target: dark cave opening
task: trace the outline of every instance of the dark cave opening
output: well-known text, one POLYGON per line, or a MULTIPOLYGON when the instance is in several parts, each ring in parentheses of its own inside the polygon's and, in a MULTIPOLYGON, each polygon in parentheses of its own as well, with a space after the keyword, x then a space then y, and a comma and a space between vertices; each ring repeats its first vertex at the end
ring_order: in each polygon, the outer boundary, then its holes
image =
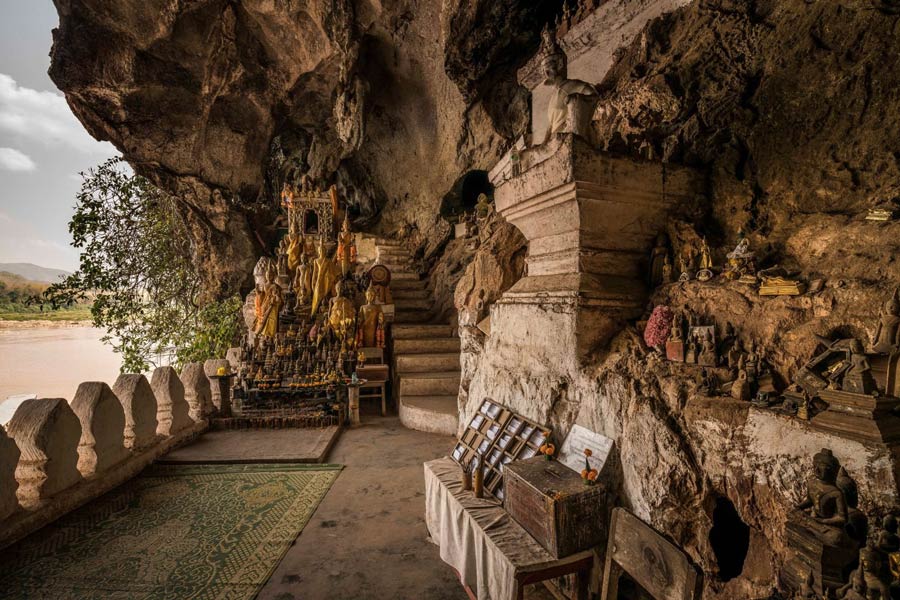
POLYGON ((444 197, 442 201, 440 212, 443 217, 449 219, 463 213, 471 212, 475 208, 480 194, 485 193, 490 199, 493 194, 493 186, 490 182, 487 171, 479 170, 472 170, 459 177, 451 189, 444 197))
POLYGON ((713 512, 713 526, 710 531, 709 538, 719 569, 719 578, 723 581, 728 581, 738 576, 742 573, 745 560, 749 549, 750 534, 750 527, 742 521, 733 503, 725 497, 718 497, 713 512))
POLYGON ((622 573, 619 579, 616 598, 613 600, 653 600, 653 596, 650 594, 639 584, 626 573, 622 573))
POLYGON ((313 210, 306 210, 303 219, 303 233, 307 235, 319 233, 319 221, 318 214, 313 210))

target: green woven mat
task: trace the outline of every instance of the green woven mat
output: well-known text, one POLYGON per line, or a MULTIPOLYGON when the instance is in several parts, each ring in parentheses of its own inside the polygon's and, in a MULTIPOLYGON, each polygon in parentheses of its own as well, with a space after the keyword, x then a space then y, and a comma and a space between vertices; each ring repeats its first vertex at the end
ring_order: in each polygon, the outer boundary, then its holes
POLYGON ((0 554, 0 597, 39 599, 251 599, 258 593, 343 468, 336 465, 267 465, 153 465, 127 484, 63 518, 0 554))

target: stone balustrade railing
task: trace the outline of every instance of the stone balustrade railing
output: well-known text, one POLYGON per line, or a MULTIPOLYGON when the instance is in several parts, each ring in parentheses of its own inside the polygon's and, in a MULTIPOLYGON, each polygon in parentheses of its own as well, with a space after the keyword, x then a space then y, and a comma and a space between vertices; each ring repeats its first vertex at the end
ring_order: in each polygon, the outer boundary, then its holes
MULTIPOLYGON (((171 366, 155 369, 150 381, 142 375, 122 374, 111 388, 103 382, 82 382, 72 400, 43 398, 27 400, 20 405, 5 429, 0 425, 0 549, 107 492, 133 477, 160 456, 191 440, 208 428, 210 415, 215 411, 210 383, 200 362, 186 365, 180 376, 171 366)), ((209 360, 210 366, 221 363, 209 360)))

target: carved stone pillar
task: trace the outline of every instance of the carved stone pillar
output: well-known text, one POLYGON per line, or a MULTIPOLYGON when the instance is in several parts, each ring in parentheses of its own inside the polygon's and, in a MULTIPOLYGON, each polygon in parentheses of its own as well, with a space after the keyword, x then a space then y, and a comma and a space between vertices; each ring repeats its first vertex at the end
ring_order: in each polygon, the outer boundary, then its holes
MULTIPOLYGON (((210 379, 216 375, 220 367, 231 368, 228 359, 209 359, 204 362, 204 373, 210 380, 211 395, 212 403, 215 408, 214 412, 218 414, 223 412, 223 397, 225 391, 222 386, 210 379)), ((225 399, 228 405, 227 410, 230 414, 230 396, 225 399)), ((222 384, 227 386, 230 380, 225 379, 222 384)))
POLYGON ((151 387, 157 402, 157 435, 166 436, 171 436, 192 425, 193 421, 189 414, 190 408, 185 398, 185 389, 175 369, 169 366, 164 366, 154 370, 151 380, 151 387))
POLYGON ((18 486, 15 475, 17 465, 21 454, 14 440, 9 437, 3 427, 0 425, 0 521, 4 520, 18 508, 18 501, 16 493, 18 486))
POLYGON ((71 405, 72 409, 80 420, 82 433, 78 449, 79 458, 77 467, 83 476, 88 477, 102 472, 124 460, 129 454, 124 444, 124 435, 126 424, 125 412, 116 394, 103 382, 86 382, 79 385, 71 405))
POLYGON ((21 403, 8 425, 8 433, 15 441, 21 453, 15 475, 19 485, 17 496, 24 507, 29 508, 80 482, 82 478, 77 468, 79 458, 78 447, 81 436, 81 428, 79 420, 65 399, 31 399, 21 403))
POLYGON ((190 417, 195 421, 206 420, 213 410, 210 381, 205 374, 204 367, 201 363, 188 363, 183 369, 180 377, 185 391, 185 398, 190 408, 190 417))
POLYGON ((123 374, 118 377, 113 389, 124 410, 126 422, 124 437, 125 447, 135 451, 139 451, 153 445, 157 440, 156 436, 157 424, 157 402, 149 382, 143 375, 135 374, 123 374))
POLYGON ((492 173, 497 211, 528 238, 527 275, 506 292, 492 309, 492 332, 501 331, 509 343, 538 358, 557 362, 561 353, 574 348, 579 361, 604 344, 628 321, 641 315, 647 300, 643 271, 653 239, 665 227, 667 216, 675 205, 691 203, 705 191, 705 178, 691 169, 622 157, 597 151, 573 134, 560 134, 546 144, 522 152, 517 170, 500 163, 492 173))

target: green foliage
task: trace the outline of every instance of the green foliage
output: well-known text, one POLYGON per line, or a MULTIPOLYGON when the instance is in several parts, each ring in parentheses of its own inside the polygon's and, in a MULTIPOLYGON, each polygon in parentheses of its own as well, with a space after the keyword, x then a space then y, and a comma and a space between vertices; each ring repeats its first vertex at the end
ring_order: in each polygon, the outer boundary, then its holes
POLYGON ((177 364, 223 356, 240 333, 240 299, 235 297, 222 302, 200 302, 200 279, 194 265, 191 240, 187 227, 176 207, 176 199, 129 170, 122 159, 111 159, 84 175, 74 214, 69 226, 75 248, 81 249, 79 269, 65 280, 50 287, 44 295, 46 301, 60 305, 93 295, 91 314, 94 325, 108 331, 104 340, 123 356, 122 372, 142 372, 159 363, 159 357, 173 355, 177 364))

